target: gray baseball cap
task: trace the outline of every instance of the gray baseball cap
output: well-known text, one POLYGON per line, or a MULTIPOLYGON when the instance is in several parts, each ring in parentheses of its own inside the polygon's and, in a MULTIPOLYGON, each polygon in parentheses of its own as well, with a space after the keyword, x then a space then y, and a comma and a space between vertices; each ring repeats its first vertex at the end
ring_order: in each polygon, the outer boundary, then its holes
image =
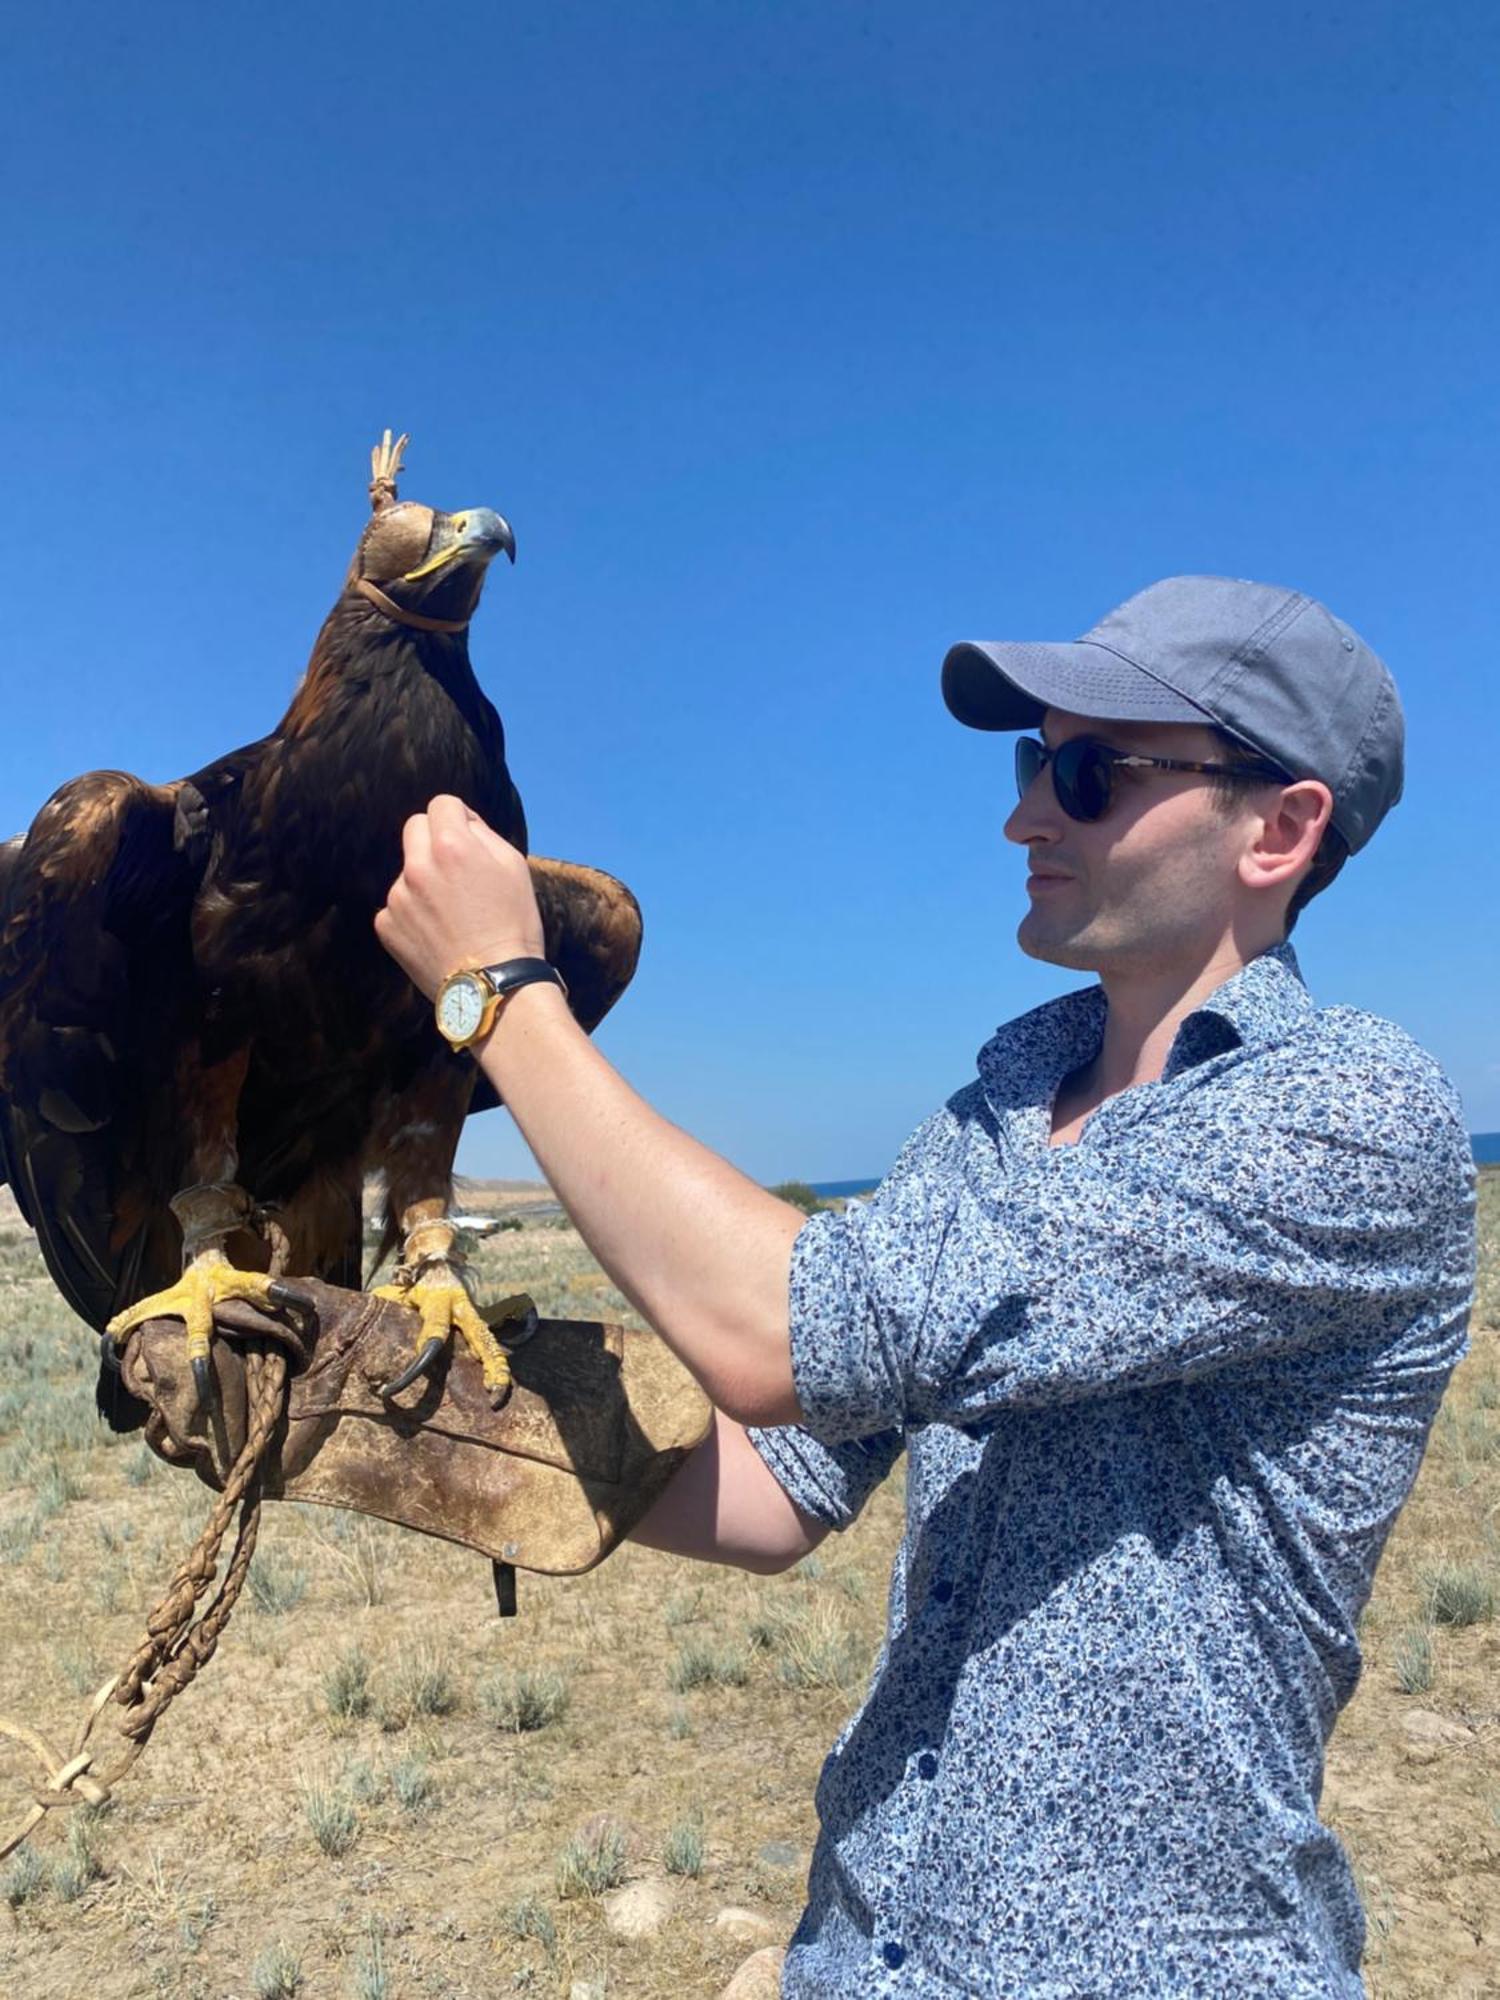
POLYGON ((956 718, 974 728, 1001 731, 1036 727, 1049 707, 1096 719, 1216 725, 1278 764, 1292 778, 1319 778, 1333 793, 1332 822, 1354 851, 1363 846, 1403 791, 1404 718, 1394 682, 1385 665, 1349 626, 1305 594, 1270 585, 1209 576, 1178 576, 1150 585, 1074 642, 964 642, 949 650, 941 671, 944 699, 956 718))

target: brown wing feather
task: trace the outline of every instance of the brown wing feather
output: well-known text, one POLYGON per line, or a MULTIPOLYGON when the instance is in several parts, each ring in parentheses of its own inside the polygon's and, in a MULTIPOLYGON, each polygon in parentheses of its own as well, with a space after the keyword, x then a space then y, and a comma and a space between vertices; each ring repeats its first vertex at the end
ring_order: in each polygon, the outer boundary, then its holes
MULTIPOLYGON (((11 902, 12 888, 17 872, 20 855, 27 836, 19 833, 0 845, 0 939, 4 935, 7 924, 7 913, 11 902)), ((6 1185, 11 1179, 10 1166, 4 1144, 3 1121, 0 1121, 0 1186, 6 1185)))
MULTIPOLYGON (((548 958, 559 969, 568 986, 570 1009, 580 1024, 590 1034, 622 994, 636 970, 642 939, 642 917, 635 897, 621 881, 598 869, 532 854, 528 859, 543 925, 548 958)), ((481 1077, 470 1107, 471 1114, 496 1107, 500 1100, 487 1079, 481 1077)))
POLYGON ((640 908, 631 891, 618 879, 593 867, 532 855, 530 865, 549 956, 568 984, 571 1009, 582 1026, 591 1033, 624 991, 636 969, 643 935, 640 908))
POLYGON ((164 1201, 174 1190, 154 1167, 150 1107, 144 1084, 180 1015, 189 980, 188 921, 195 867, 191 832, 183 827, 181 787, 153 788, 122 772, 95 772, 70 782, 50 799, 22 841, 7 845, 0 910, 0 1148, 20 1206, 35 1229, 52 1275, 74 1309, 98 1328, 130 1293, 172 1276, 176 1247, 164 1201))

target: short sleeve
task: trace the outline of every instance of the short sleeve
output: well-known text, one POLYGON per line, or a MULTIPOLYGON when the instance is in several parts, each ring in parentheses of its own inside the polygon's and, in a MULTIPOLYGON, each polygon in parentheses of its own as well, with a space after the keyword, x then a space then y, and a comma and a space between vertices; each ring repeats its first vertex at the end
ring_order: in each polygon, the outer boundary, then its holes
POLYGON ((789 1323, 794 1383, 809 1432, 828 1444, 904 1430, 909 1406, 901 1384, 921 1326, 946 1227, 957 1201, 964 1134, 972 1118, 986 1116, 979 1087, 969 1086, 923 1124, 908 1141, 891 1172, 870 1200, 812 1216, 793 1243, 789 1284, 789 1323))
MULTIPOLYGON (((829 1350, 837 1345, 838 1319, 845 1296, 837 1271, 837 1255, 826 1264, 823 1246, 879 1222, 901 1233, 923 1207, 933 1184, 934 1162, 950 1148, 966 1099, 978 1096, 973 1085, 928 1120, 910 1137, 885 1179, 867 1201, 849 1203, 841 1213, 826 1211, 810 1218, 794 1243, 790 1287, 791 1324, 824 1316, 830 1328, 829 1350)), ((805 1425, 750 1429, 749 1436, 766 1464, 796 1506, 836 1529, 849 1525, 905 1447, 900 1422, 873 1422, 863 1427, 845 1411, 838 1438, 828 1441, 805 1425)))
POLYGON ((843 1530, 855 1519, 878 1484, 886 1477, 905 1446, 900 1430, 888 1430, 870 1438, 850 1440, 838 1445, 825 1445, 800 1426, 749 1429, 748 1436, 775 1479, 798 1508, 835 1530, 843 1530))
POLYGON ((826 1442, 914 1424, 986 1425, 1001 1411, 1176 1383, 1322 1342, 1366 1347, 1425 1324, 1437 1346, 1460 1352, 1472 1286, 1472 1163, 1447 1081, 1412 1046, 1406 1068, 1318 1064, 1315 1050, 1286 1052, 1240 1066, 1234 1085, 1200 1091, 1191 1105, 1161 1097, 1159 1113, 1116 1125, 1116 1136, 1058 1150, 1016 1183, 992 1187, 965 1175, 962 1158, 936 1144, 902 1198, 877 1211, 813 1218, 793 1247, 791 1331, 794 1380, 807 1427, 826 1442))

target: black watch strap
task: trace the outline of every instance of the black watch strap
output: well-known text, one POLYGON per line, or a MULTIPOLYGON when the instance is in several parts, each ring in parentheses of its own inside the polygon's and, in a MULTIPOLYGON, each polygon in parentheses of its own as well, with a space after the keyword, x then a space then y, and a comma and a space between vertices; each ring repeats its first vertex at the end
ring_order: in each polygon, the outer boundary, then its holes
POLYGON ((557 985, 567 995, 566 983, 557 968, 545 959, 534 957, 522 957, 484 966, 480 969, 498 996, 503 996, 527 984, 546 981, 557 985))

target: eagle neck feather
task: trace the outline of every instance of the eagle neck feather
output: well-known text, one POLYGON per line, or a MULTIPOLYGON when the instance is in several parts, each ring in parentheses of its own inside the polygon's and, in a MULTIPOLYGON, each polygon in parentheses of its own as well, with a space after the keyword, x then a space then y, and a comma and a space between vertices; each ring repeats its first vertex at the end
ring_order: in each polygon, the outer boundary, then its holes
POLYGON ((341 604, 323 627, 306 674, 276 735, 286 798, 296 800, 303 831, 300 852, 319 857, 315 870, 356 900, 375 894, 376 908, 399 867, 401 824, 441 791, 459 796, 507 838, 525 847, 525 819, 507 769, 502 721, 473 676, 463 635, 426 634, 391 625, 360 604, 350 615, 341 604))
MULTIPOLYGON (((498 726, 498 715, 480 689, 468 657, 466 634, 430 634, 392 624, 359 598, 341 600, 322 627, 304 676, 276 733, 288 740, 312 732, 333 713, 375 694, 381 683, 412 681, 429 678, 443 689, 465 723, 483 738, 498 726)), ((394 688, 380 689, 389 697, 394 688)))

